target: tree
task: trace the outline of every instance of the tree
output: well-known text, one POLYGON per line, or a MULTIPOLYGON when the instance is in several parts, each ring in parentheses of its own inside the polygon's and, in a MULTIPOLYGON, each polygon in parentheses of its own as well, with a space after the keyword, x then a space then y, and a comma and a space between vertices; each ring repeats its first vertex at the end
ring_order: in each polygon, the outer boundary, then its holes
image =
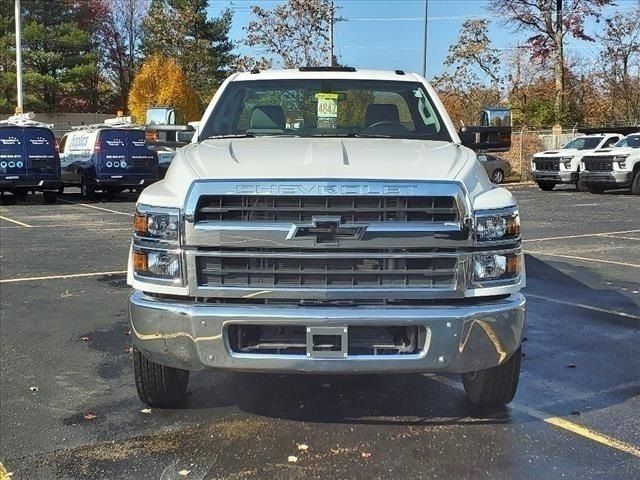
POLYGON ((171 106, 176 108, 183 114, 185 121, 192 121, 197 120, 201 117, 200 105, 193 89, 189 84, 185 74, 180 65, 172 58, 159 55, 153 55, 145 60, 134 79, 129 96, 128 108, 131 114, 139 121, 145 121, 147 108, 155 106, 171 106))
POLYGON ((531 48, 534 57, 552 57, 554 65, 554 121, 559 124, 563 119, 564 112, 565 79, 565 60, 564 43, 567 35, 583 40, 590 41, 594 40, 585 30, 585 21, 589 18, 600 18, 602 6, 613 4, 612 0, 490 0, 489 10, 518 32, 522 31, 533 33, 526 41, 531 48))
POLYGON ((115 98, 116 108, 125 109, 132 82, 140 62, 139 46, 142 27, 142 21, 149 5, 149 0, 92 0, 90 6, 93 12, 94 27, 101 53, 100 62, 105 80, 109 85, 115 98))
POLYGON ((288 0, 284 3, 277 6, 272 10, 268 10, 256 5, 251 7, 251 11, 253 18, 245 28, 246 36, 244 43, 251 47, 261 47, 267 54, 281 58, 283 68, 297 68, 301 66, 316 66, 328 64, 330 19, 333 13, 331 2, 327 0, 288 0))
POLYGON ((447 72, 433 79, 434 86, 441 92, 443 100, 452 118, 464 124, 477 124, 479 111, 485 106, 498 104, 501 98, 500 85, 502 78, 500 72, 500 62, 497 49, 493 48, 488 35, 489 22, 484 19, 470 19, 463 23, 456 43, 450 46, 444 65, 448 67, 456 67, 453 73, 447 72))
POLYGON ((179 62, 189 81, 203 102, 208 102, 217 88, 227 76, 236 56, 232 53, 233 45, 228 37, 232 19, 231 10, 225 10, 219 17, 211 19, 207 17, 208 0, 152 0, 148 13, 143 22, 141 48, 145 56, 160 54, 174 58, 179 62))
POLYGON ((635 7, 627 16, 618 14, 606 20, 605 32, 597 36, 604 48, 600 54, 600 63, 603 69, 602 75, 611 103, 613 119, 623 123, 640 122, 640 97, 638 93, 640 89, 640 0, 635 7))
MULTIPOLYGON (((96 111, 99 107, 100 97, 99 92, 100 84, 98 62, 98 54, 92 41, 90 33, 79 24, 79 2, 58 2, 53 13, 50 2, 42 0, 24 0, 22 4, 22 32, 24 103, 25 110, 56 111, 72 109, 76 111, 96 111)), ((2 47, 2 86, 4 97, 1 103, 3 111, 12 111, 15 104, 16 89, 15 66, 15 49, 13 5, 6 6, 13 3, 3 0, 2 30, 0 43, 2 47)))

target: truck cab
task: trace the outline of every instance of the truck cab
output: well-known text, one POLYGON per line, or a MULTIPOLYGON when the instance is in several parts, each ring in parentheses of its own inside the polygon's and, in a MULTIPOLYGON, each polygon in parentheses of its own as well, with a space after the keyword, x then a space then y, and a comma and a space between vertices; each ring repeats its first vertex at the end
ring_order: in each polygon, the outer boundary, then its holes
POLYGON ((583 156, 598 149, 613 147, 624 135, 613 133, 602 133, 604 134, 582 135, 573 139, 559 149, 541 152, 534 154, 531 167, 533 179, 542 190, 549 191, 559 184, 574 184, 577 190, 584 190, 580 177, 580 167, 583 156))
POLYGON ((0 193, 9 192, 19 197, 26 195, 29 191, 42 191, 44 201, 48 203, 54 202, 61 184, 60 169, 60 161, 57 144, 51 125, 35 121, 33 114, 15 115, 0 123, 0 193))
POLYGON ((209 105, 190 144, 178 149, 164 179, 144 190, 137 202, 126 280, 134 289, 129 301, 136 385, 141 401, 159 407, 179 404, 185 396, 190 370, 314 374, 342 374, 420 372, 460 373, 470 402, 481 405, 504 405, 512 400, 518 383, 525 316, 525 273, 518 206, 510 191, 491 183, 474 150, 508 149, 510 126, 465 127, 459 135, 434 89, 418 74, 357 69, 346 67, 314 67, 234 74, 224 82, 209 105))
POLYGON ((630 188, 633 195, 640 195, 640 131, 629 135, 619 141, 610 148, 603 148, 584 155, 582 159, 580 177, 587 190, 593 193, 603 193, 606 189, 625 188, 630 188))
POLYGON ((123 122, 102 124, 78 127, 63 137, 60 143, 62 178, 65 186, 79 186, 84 199, 92 198, 97 190, 109 193, 116 193, 126 189, 133 190, 141 190, 159 179, 158 154, 146 145, 145 132, 142 127, 123 122))

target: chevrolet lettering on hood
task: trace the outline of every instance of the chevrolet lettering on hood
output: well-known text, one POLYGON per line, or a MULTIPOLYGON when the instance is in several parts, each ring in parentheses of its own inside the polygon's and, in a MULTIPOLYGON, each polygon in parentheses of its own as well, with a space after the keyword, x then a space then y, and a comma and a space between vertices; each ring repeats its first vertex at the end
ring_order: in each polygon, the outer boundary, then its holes
POLYGON ((241 194, 248 194, 267 195, 271 194, 292 195, 411 195, 418 189, 418 185, 397 185, 391 184, 387 185, 347 184, 330 184, 320 183, 316 184, 306 183, 304 184, 242 184, 236 186, 236 193, 241 194))

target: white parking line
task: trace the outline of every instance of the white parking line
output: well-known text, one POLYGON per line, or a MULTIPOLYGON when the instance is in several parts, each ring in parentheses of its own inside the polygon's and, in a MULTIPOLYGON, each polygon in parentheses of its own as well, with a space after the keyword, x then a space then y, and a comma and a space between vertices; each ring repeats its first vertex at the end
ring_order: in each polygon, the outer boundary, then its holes
POLYGON ((609 235, 602 235, 608 238, 615 238, 620 239, 631 240, 640 241, 640 238, 631 237, 616 235, 607 234, 609 235))
POLYGON ((27 282, 34 281, 51 280, 64 279, 97 276, 114 275, 127 273, 127 270, 122 270, 118 271, 97 272, 89 273, 72 274, 62 275, 57 275, 34 277, 17 278, 9 279, 0 279, 0 283, 10 283, 27 282))
POLYGON ((534 294, 527 293, 524 295, 528 298, 532 298, 562 305, 580 308, 607 314, 619 316, 636 320, 640 320, 640 316, 631 314, 624 312, 616 310, 612 310, 590 305, 567 301, 534 294))
POLYGON ((22 227, 26 227, 31 228, 32 226, 23 222, 18 221, 4 216, 0 216, 0 219, 16 224, 22 227))
POLYGON ((134 214, 130 213, 122 212, 110 209, 105 208, 83 203, 74 202, 64 199, 59 199, 60 201, 71 204, 85 207, 116 214, 128 216, 134 216, 134 214))
POLYGON ((536 242, 577 238, 593 237, 613 235, 619 234, 632 233, 636 233, 640 232, 640 230, 636 229, 634 230, 630 230, 611 232, 604 232, 588 234, 584 234, 561 236, 551 237, 528 239, 523 239, 523 242, 527 243, 532 242, 536 242))
MULTIPOLYGON (((640 447, 622 441, 601 433, 579 424, 572 422, 560 417, 552 416, 544 412, 528 406, 520 404, 516 402, 513 402, 508 405, 515 410, 582 437, 609 447, 640 458, 640 447)), ((426 377, 457 390, 463 390, 462 386, 459 382, 437 375, 433 375, 425 374, 426 377)))
POLYGON ((640 265, 636 264, 606 260, 597 259, 570 255, 559 254, 555 254, 544 252, 525 250, 525 253, 532 255, 548 256, 553 257, 572 259, 581 261, 601 263, 610 264, 629 267, 636 268, 640 268, 640 265))

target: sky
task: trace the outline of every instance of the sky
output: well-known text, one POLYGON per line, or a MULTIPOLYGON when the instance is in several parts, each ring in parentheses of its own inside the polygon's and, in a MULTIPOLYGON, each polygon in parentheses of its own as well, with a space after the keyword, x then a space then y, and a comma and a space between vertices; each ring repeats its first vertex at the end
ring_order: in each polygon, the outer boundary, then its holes
MULTIPOLYGON (((334 0, 336 6, 340 8, 338 15, 347 20, 336 24, 334 42, 337 55, 342 64, 362 68, 402 70, 421 73, 424 37, 425 0, 334 0)), ((486 9, 487 0, 428 0, 427 78, 443 73, 443 65, 449 46, 456 41, 460 27, 466 18, 483 17, 490 20, 490 36, 496 48, 507 49, 527 39, 524 35, 516 35, 488 13, 486 9)), ((271 8, 285 0, 211 0, 210 15, 215 15, 225 8, 231 8, 234 13, 231 37, 237 44, 243 40, 243 28, 251 19, 250 6, 257 4, 266 9, 271 8)), ((597 44, 570 39, 566 50, 582 56, 593 57, 597 54, 597 44)), ((606 7, 603 12, 607 16, 630 13, 637 0, 616 0, 617 6, 606 7)), ((257 49, 239 45, 238 52, 254 56, 261 56, 257 49)), ((587 25, 587 32, 593 33, 602 29, 603 25, 590 21, 587 25)), ((506 55, 509 50, 502 50, 506 55)))

